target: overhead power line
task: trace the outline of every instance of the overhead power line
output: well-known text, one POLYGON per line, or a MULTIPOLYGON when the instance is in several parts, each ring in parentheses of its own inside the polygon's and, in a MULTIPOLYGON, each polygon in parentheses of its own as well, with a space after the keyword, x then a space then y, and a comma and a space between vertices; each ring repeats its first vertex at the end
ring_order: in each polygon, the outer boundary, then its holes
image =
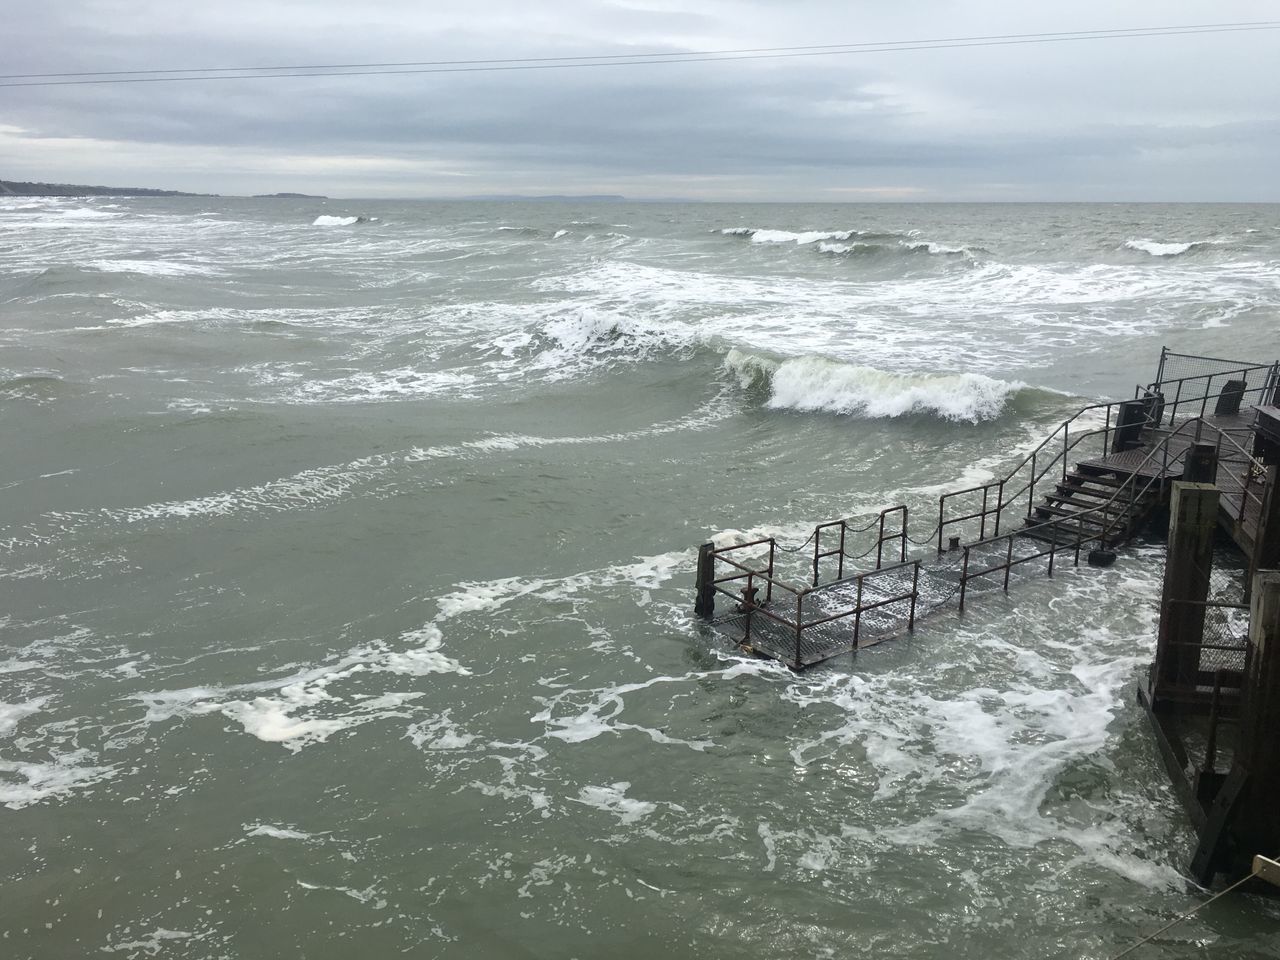
POLYGON ((1251 32, 1280 29, 1280 20, 1156 26, 1101 30, 1089 30, 799 46, 730 49, 698 51, 518 58, 281 65, 265 66, 151 69, 0 75, 0 87, 47 86, 289 78, 496 72, 774 59, 979 47, 1238 32, 1251 32))

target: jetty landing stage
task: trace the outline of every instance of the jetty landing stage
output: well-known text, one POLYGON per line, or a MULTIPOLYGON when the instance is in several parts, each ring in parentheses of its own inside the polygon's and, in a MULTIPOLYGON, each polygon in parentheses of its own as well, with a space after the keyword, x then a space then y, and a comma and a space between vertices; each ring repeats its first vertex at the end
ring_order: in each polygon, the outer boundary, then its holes
POLYGON ((1154 381, 1135 388, 1133 399, 1088 405, 1066 420, 998 480, 941 494, 929 529, 912 536, 912 517, 906 505, 891 506, 876 516, 820 523, 804 543, 790 548, 771 538, 719 547, 707 542, 699 550, 695 612, 741 647, 801 669, 912 630, 918 618, 947 609, 962 610, 979 595, 1033 576, 1051 575, 1062 563, 1110 563, 1116 548, 1168 507, 1175 480, 1214 481, 1220 493, 1216 520, 1250 558, 1262 540, 1280 535, 1265 519, 1274 484, 1257 452, 1257 411, 1280 403, 1280 363, 1258 364, 1163 351, 1154 381))
POLYGON ((1156 514, 1168 517, 1168 543, 1154 661, 1137 695, 1152 721, 1155 743, 1198 837, 1190 872, 1204 886, 1221 872, 1233 879, 1250 876, 1255 857, 1280 854, 1280 818, 1274 816, 1280 783, 1280 532, 1280 367, 1170 353, 1166 348, 1155 380, 1129 400, 1086 407, 1066 421, 1000 480, 940 496, 936 526, 923 540, 910 536, 907 506, 890 507, 860 526, 846 519, 820 524, 799 548, 780 547, 774 540, 700 549, 695 610, 744 648, 800 669, 911 629, 919 617, 951 606, 962 612, 970 598, 1025 577, 1052 574, 1056 563, 1113 563, 1116 548, 1156 514), (1214 547, 1224 532, 1245 557, 1246 577, 1226 580, 1213 569, 1214 547), (802 569, 807 582, 799 586, 784 577, 782 567, 802 569), (727 599, 728 613, 715 617, 717 598, 727 599))

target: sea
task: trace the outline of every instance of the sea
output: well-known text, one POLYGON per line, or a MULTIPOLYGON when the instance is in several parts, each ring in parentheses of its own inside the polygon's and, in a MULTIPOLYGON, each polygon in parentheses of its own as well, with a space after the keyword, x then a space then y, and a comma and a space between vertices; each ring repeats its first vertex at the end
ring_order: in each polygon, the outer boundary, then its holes
MULTIPOLYGON (((1195 838, 1167 779, 1135 692, 1153 652, 1162 544, 1139 540, 1109 569, 1070 566, 921 619, 912 633, 800 673, 744 652, 692 614, 697 545, 769 537, 794 548, 822 521, 907 505, 925 533, 941 492, 991 479, 1083 405, 1127 396, 1155 376, 1161 349, 1264 363, 1280 357, 1280 205, 777 204, 5 197, 0 199, 0 949, 5 958, 804 958, 1110 958, 1207 898, 1186 876, 1195 838)), ((1280 957, 1280 905, 1233 893, 1134 952, 1135 957, 1280 957)))

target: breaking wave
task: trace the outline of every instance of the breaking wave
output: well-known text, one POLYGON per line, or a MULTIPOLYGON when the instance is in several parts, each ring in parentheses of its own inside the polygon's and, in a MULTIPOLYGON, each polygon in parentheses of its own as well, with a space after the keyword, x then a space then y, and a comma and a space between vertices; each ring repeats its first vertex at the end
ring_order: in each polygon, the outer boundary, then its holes
POLYGON ((346 226, 369 222, 372 219, 362 216, 342 216, 320 215, 314 219, 312 226, 346 226))
POLYGON ((812 412, 823 412, 868 418, 891 418, 914 414, 938 416, 950 421, 974 423, 996 419, 1015 396, 1029 387, 1021 381, 1006 381, 972 373, 898 373, 811 356, 796 357, 780 361, 732 349, 724 360, 724 367, 736 375, 743 389, 768 389, 768 408, 812 412))
POLYGON ((1153 256, 1178 256, 1193 250, 1202 249, 1212 245, 1213 241, 1169 242, 1164 242, 1147 239, 1130 239, 1125 242, 1124 246, 1129 249, 1149 254, 1153 256))
POLYGON ((798 246, 815 245, 820 253, 841 255, 858 254, 895 254, 904 253, 950 256, 972 256, 974 251, 964 246, 953 246, 920 239, 917 231, 912 230, 904 234, 868 232, 856 230, 832 231, 791 231, 761 228, 737 227, 720 229, 721 235, 745 237, 755 244, 794 244, 798 246))

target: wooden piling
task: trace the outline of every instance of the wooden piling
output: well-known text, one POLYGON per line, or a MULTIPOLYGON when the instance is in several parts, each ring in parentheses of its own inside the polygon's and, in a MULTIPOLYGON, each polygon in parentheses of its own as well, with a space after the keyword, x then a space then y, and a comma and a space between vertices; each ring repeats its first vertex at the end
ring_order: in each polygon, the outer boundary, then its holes
POLYGON ((1162 699, 1196 686, 1200 660, 1199 645, 1202 641, 1213 545, 1218 513, 1219 491, 1212 484, 1175 481, 1172 488, 1170 524, 1152 694, 1153 705, 1158 707, 1162 699))
POLYGON ((715 546, 713 542, 706 542, 699 547, 696 578, 695 614, 700 617, 711 618, 714 612, 715 546))
POLYGON ((1280 795, 1280 753, 1275 746, 1280 735, 1280 570, 1266 570, 1258 573, 1254 581, 1250 611, 1249 649, 1240 721, 1237 762, 1247 773, 1247 781, 1237 802, 1231 832, 1234 849, 1238 851, 1238 862, 1232 865, 1233 872, 1247 872, 1247 858, 1260 851, 1273 853, 1280 849, 1280 817, 1276 817, 1277 799, 1280 795))

